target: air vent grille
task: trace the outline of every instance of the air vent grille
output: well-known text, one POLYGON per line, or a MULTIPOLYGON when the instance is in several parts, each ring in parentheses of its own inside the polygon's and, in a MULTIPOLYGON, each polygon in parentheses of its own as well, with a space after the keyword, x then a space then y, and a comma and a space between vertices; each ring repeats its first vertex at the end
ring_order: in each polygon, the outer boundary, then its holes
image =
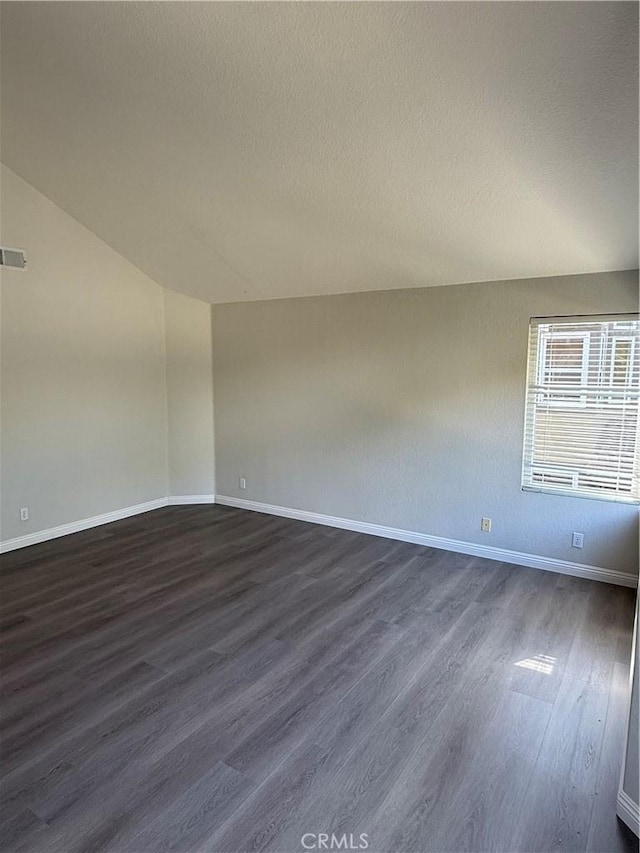
POLYGON ((4 247, 0 247, 0 266, 16 269, 25 269, 26 263, 25 254, 23 250, 4 247))

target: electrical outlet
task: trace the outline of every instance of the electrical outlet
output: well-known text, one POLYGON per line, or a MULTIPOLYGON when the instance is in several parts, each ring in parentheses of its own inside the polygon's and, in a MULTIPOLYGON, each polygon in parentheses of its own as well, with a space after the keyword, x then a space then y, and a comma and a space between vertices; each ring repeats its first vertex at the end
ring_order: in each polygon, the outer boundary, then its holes
POLYGON ((584 540, 584 534, 580 532, 574 532, 572 536, 572 547, 577 548, 583 548, 584 540))
POLYGON ((240 477, 239 480, 239 488, 245 490, 246 490, 247 486, 247 481, 245 477, 240 477))
POLYGON ((25 520, 26 522, 29 518, 29 509, 28 507, 24 507, 20 509, 20 520, 24 522, 25 520))
POLYGON ((481 521, 481 531, 484 532, 490 532, 491 530, 491 525, 492 523, 490 518, 484 517, 483 517, 481 521))

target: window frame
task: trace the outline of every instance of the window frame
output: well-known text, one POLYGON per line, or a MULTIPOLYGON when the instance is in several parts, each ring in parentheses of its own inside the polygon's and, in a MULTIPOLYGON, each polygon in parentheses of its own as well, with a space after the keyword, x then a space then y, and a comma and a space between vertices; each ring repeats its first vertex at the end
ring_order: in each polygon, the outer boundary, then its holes
MULTIPOLYGON (((538 360, 537 381, 538 385, 546 385, 545 379, 547 372, 574 373, 580 376, 580 388, 587 384, 590 350, 590 334, 586 332, 578 332, 564 333, 559 331, 545 334, 542 340, 542 346, 538 346, 538 360), (548 368, 546 364, 549 342, 555 340, 582 340, 582 362, 580 368, 548 368)), ((569 396, 564 399, 558 397, 547 401, 547 405, 556 408, 586 408, 586 394, 569 396)), ((545 392, 539 392, 538 398, 539 402, 543 399, 545 392)))
MULTIPOLYGON (((621 335, 615 337, 612 343, 608 376, 610 389, 612 389, 617 386, 614 382, 616 351, 619 342, 630 343, 630 352, 624 386, 629 378, 629 372, 633 370, 633 364, 636 353, 636 339, 629 335, 621 335)), ((609 394, 609 400, 614 401, 616 397, 609 394)))
POLYGON ((525 491, 627 504, 640 504, 640 367, 636 360, 640 354, 640 314, 631 313, 611 315, 588 315, 553 317, 532 317, 530 321, 525 393, 524 429, 521 478, 521 489, 525 491), (584 394, 567 399, 551 399, 550 380, 554 371, 547 358, 549 342, 555 339, 580 339, 584 340, 581 367, 557 368, 557 373, 579 373, 584 394), (608 447, 598 459, 597 434, 608 411, 622 408, 623 412, 612 420, 620 435, 618 456, 608 467, 605 463, 612 458, 608 447), (623 392, 613 394, 616 348, 620 340, 629 343, 629 355, 624 384, 617 384, 623 392), (580 442, 593 436, 594 450, 590 458, 579 445, 573 460, 569 449, 573 424, 561 423, 573 412, 584 421, 575 425, 576 440, 580 442), (544 450, 545 432, 554 427, 548 416, 556 410, 562 419, 556 428, 559 438, 549 438, 548 451, 544 450), (630 436, 624 419, 629 406, 632 414, 630 436), (555 451, 559 461, 544 462, 545 451, 552 459, 555 451), (548 415, 538 427, 541 412, 548 415), (629 454, 629 439, 635 452, 629 454), (620 326, 620 334, 616 336, 616 325, 620 326))

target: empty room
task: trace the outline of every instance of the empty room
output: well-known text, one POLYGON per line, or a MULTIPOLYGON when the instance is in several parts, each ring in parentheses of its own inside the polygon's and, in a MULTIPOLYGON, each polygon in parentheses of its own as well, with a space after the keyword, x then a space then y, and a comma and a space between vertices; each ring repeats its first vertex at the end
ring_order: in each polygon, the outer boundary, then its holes
POLYGON ((323 853, 639 853, 638 591, 640 479, 640 351, 638 217, 638 2, 74 2, 0 2, 0 852, 7 853, 323 853))

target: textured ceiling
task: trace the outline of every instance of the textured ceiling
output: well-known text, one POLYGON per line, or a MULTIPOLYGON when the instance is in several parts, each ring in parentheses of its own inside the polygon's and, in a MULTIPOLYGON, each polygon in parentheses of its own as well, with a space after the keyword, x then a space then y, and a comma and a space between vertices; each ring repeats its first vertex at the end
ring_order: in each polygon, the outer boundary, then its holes
POLYGON ((2 158, 6 164, 162 285, 214 302, 407 287, 633 268, 638 265, 638 5, 630 2, 508 3, 105 3, 11 2, 2 4, 2 158))

